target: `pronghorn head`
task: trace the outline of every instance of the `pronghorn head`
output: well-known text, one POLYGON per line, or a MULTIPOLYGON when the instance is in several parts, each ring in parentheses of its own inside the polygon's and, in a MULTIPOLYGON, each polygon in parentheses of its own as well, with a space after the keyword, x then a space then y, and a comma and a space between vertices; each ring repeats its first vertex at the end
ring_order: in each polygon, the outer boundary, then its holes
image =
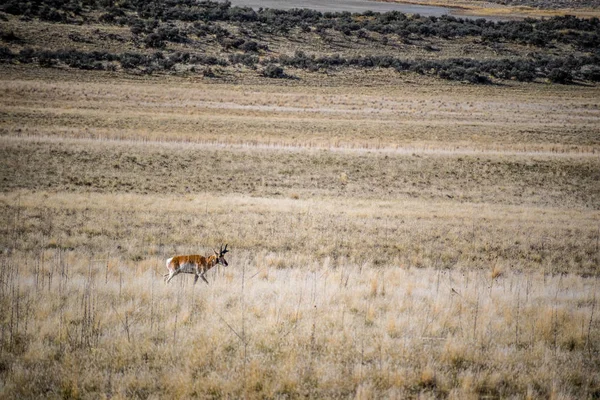
POLYGON ((215 249, 215 254, 217 262, 217 264, 220 264, 224 266, 228 266, 228 264, 224 257, 224 255, 228 252, 227 247, 227 243, 224 248, 221 246, 219 251, 218 253, 215 249))

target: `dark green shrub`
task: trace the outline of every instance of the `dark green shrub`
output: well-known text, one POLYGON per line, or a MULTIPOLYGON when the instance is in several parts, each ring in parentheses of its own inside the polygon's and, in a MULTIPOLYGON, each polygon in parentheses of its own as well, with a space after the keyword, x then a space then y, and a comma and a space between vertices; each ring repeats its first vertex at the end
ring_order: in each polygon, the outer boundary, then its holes
POLYGON ((275 78, 280 79, 285 78, 287 77, 285 73, 283 68, 277 65, 273 64, 268 64, 264 70, 263 69, 262 75, 269 78, 275 78))
POLYGON ((556 83, 564 84, 571 83, 573 79, 571 72, 566 70, 562 68, 553 68, 548 75, 548 78, 551 82, 556 83))

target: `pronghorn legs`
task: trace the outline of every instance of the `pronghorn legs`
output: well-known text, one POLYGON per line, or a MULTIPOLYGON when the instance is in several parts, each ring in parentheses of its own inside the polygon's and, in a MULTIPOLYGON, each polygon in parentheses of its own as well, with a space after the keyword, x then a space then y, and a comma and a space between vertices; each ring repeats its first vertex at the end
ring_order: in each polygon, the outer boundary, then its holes
POLYGON ((169 273, 164 275, 165 277, 169 276, 166 279, 166 283, 169 283, 172 278, 178 274, 178 272, 176 271, 172 271, 169 273))
MULTIPOLYGON (((179 274, 179 272, 175 271, 162 275, 165 280, 168 284, 172 278, 179 274)), ((198 282, 198 278, 202 278, 206 284, 209 284, 208 280, 205 277, 205 272, 203 272, 199 274, 195 274, 194 279, 194 285, 198 282)))
POLYGON ((207 286, 209 283, 205 277, 205 272, 204 272, 199 276, 206 282, 207 286))
POLYGON ((203 273, 197 274, 195 275, 194 282, 194 286, 198 280, 198 278, 202 278, 206 283, 206 284, 210 284, 209 283, 205 277, 205 272, 201 272, 203 273))

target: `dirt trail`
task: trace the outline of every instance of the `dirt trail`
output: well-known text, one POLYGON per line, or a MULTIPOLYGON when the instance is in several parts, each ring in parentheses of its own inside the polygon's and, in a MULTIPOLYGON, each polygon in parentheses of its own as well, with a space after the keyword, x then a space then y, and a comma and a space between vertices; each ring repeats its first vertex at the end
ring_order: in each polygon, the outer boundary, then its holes
POLYGON ((442 16, 450 13, 450 8, 433 6, 426 6, 409 4, 391 3, 363 0, 231 0, 232 6, 239 6, 250 7, 255 9, 262 8, 271 8, 287 10, 297 8, 306 8, 324 12, 344 12, 361 13, 367 11, 381 12, 398 11, 405 13, 413 14, 417 13, 424 16, 442 16))

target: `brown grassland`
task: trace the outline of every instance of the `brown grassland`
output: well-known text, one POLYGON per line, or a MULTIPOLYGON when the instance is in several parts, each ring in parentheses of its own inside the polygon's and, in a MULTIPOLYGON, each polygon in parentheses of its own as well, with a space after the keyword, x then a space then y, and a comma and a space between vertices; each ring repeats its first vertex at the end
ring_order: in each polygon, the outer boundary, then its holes
POLYGON ((250 74, 231 84, 184 76, 133 76, 115 72, 87 72, 4 64, 0 68, 0 369, 0 398, 574 398, 600 397, 600 322, 598 304, 600 261, 600 87, 530 83, 472 86, 417 75, 346 70, 328 75, 293 71, 299 80, 270 80, 250 74), (206 252, 228 242, 228 265, 208 272, 209 286, 184 274, 164 285, 165 259, 176 254, 206 252))

